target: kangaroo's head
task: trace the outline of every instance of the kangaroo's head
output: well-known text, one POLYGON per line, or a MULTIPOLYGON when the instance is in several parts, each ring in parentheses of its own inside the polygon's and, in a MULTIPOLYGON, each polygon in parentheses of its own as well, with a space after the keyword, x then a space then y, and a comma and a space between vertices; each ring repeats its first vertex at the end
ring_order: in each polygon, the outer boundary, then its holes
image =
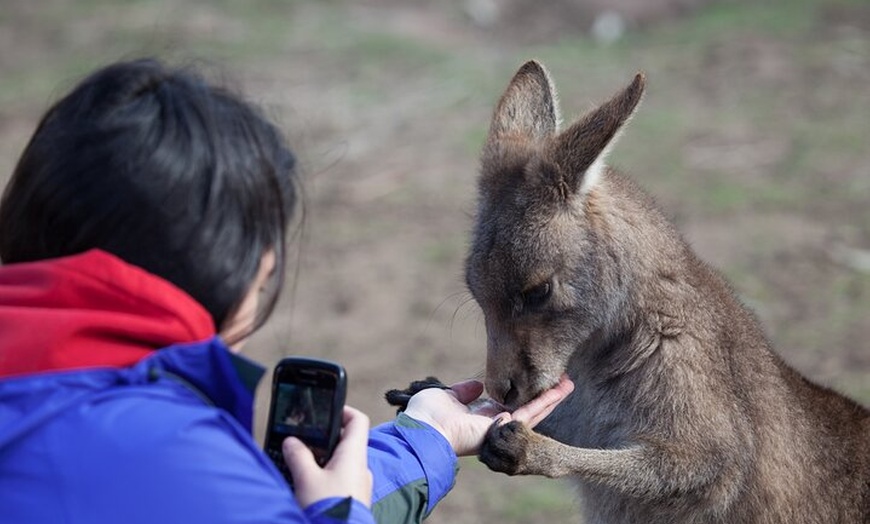
POLYGON ((538 63, 531 61, 523 65, 510 82, 496 107, 482 155, 478 209, 465 271, 469 289, 484 312, 488 341, 486 384, 489 395, 513 409, 557 382, 575 351, 606 324, 625 297, 625 285, 614 265, 610 239, 595 227, 601 203, 596 201, 600 179, 606 175, 603 162, 609 146, 640 100, 644 89, 644 76, 639 73, 628 87, 566 129, 560 132, 556 95, 546 70, 538 63))

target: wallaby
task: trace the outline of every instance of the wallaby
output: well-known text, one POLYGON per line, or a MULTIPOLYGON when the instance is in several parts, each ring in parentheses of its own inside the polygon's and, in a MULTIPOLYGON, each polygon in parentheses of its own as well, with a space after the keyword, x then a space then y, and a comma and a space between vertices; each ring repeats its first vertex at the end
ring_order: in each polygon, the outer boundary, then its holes
POLYGON ((604 159, 614 139, 642 99, 646 77, 639 73, 627 88, 561 132, 556 95, 547 71, 534 60, 520 67, 497 104, 482 154, 478 207, 466 267, 467 286, 484 313, 487 337, 486 389, 492 398, 513 409, 555 384, 566 370, 577 388, 535 432, 516 422, 491 427, 478 457, 492 469, 512 474, 575 478, 581 495, 580 508, 587 523, 870 523, 870 412, 859 404, 805 379, 774 353, 756 318, 736 297, 724 279, 694 254, 652 200, 629 179, 605 166, 604 159))

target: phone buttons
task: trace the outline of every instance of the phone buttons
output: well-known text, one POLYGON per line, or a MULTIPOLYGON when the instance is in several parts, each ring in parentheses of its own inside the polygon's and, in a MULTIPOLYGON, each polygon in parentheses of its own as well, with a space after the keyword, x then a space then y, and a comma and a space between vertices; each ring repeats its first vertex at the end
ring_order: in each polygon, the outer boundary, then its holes
POLYGON ((277 450, 268 450, 267 453, 281 473, 286 477, 289 478, 290 473, 283 456, 282 452, 277 450))

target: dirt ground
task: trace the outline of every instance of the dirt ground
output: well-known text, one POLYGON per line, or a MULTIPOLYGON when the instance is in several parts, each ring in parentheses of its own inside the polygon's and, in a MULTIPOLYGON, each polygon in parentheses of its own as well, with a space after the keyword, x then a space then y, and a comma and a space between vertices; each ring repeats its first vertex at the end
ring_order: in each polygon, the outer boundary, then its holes
MULTIPOLYGON (((644 104, 610 157, 613 165, 631 174, 654 195, 702 256, 727 275, 744 301, 755 310, 783 357, 810 377, 870 403, 870 52, 870 6, 859 0, 776 0, 764 3, 698 0, 502 1, 400 2, 396 0, 127 1, 5 0, 0 15, 0 183, 6 181, 42 110, 86 72, 112 59, 155 54, 177 63, 194 61, 211 75, 246 93, 281 124, 303 163, 306 214, 293 239, 292 277, 274 318, 250 343, 249 355, 269 366, 287 354, 314 355, 343 362, 350 379, 349 402, 369 413, 375 424, 393 416, 381 399, 384 390, 433 373, 448 382, 483 375, 486 340, 481 315, 464 288, 463 261, 474 207, 477 160, 493 105, 512 74, 523 61, 536 56, 548 66, 559 90, 566 121, 617 90, 640 69, 650 81, 644 104)), ((576 522, 573 495, 564 483, 543 479, 514 479, 490 473, 473 458, 464 459, 456 488, 430 518, 430 522, 576 522)), ((264 427, 265 397, 258 396, 258 428, 264 427)))

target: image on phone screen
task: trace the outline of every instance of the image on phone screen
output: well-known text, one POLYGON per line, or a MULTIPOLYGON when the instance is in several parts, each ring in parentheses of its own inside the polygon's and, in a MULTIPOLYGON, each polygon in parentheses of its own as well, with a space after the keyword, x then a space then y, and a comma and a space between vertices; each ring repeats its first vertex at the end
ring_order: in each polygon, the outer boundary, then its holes
POLYGON ((331 389, 308 385, 290 384, 278 384, 277 396, 272 423, 274 432, 286 436, 293 435, 309 443, 315 448, 327 446, 328 434, 332 412, 334 391, 331 389))

